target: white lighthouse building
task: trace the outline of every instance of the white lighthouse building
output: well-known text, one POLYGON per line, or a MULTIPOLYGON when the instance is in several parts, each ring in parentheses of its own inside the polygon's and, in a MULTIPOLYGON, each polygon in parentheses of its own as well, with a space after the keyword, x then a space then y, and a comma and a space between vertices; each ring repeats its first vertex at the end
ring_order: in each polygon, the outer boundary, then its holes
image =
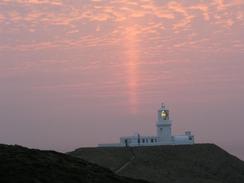
POLYGON ((138 134, 131 136, 121 137, 120 139, 120 143, 112 144, 100 144, 97 146, 102 147, 107 147, 134 146, 146 146, 165 145, 175 145, 190 144, 194 144, 194 137, 191 133, 190 131, 186 131, 183 135, 177 135, 173 136, 172 133, 172 127, 171 129, 172 124, 172 120, 170 119, 170 115, 169 111, 163 103, 160 108, 157 112, 157 118, 156 125, 157 135, 155 136, 142 136, 138 134))

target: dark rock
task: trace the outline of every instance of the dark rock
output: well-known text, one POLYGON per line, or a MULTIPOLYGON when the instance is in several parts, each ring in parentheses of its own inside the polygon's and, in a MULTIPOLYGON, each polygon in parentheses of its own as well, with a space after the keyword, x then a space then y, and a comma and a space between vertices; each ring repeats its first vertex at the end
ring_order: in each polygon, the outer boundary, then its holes
POLYGON ((79 158, 74 157, 64 154, 53 151, 44 151, 32 149, 25 148, 20 146, 0 145, 0 183, 104 183, 102 182, 111 183, 141 183, 146 181, 141 181, 123 177, 116 175, 111 171, 107 169, 94 164, 88 162, 79 158))

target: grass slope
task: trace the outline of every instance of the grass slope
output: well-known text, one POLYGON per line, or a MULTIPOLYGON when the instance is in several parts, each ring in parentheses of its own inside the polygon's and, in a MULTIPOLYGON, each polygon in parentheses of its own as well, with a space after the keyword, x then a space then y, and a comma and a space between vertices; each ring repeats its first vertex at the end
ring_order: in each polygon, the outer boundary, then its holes
POLYGON ((102 182, 111 183, 141 183, 145 181, 135 180, 115 175, 112 171, 88 162, 79 158, 74 157, 64 154, 52 151, 43 151, 32 149, 25 148, 20 146, 14 146, 4 145, 0 144, 0 182, 3 183, 104 183, 102 182))
POLYGON ((128 166, 119 173, 121 175, 134 178, 138 178, 159 183, 187 183, 191 182, 202 183, 244 183, 244 162, 224 151, 224 150, 213 144, 196 144, 194 145, 166 146, 142 147, 134 147, 129 149, 116 147, 100 148, 80 148, 70 153, 70 154, 87 160, 110 169, 114 171, 131 158, 131 149, 136 157, 128 166))

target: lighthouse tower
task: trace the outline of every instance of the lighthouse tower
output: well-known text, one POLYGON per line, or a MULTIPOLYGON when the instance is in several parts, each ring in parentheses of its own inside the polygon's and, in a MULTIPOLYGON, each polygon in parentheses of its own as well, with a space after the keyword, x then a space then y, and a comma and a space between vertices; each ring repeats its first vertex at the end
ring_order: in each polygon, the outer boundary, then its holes
POLYGON ((163 103, 162 102, 160 109, 158 111, 158 119, 156 123, 157 131, 157 137, 160 139, 158 140, 164 144, 171 144, 172 142, 171 128, 172 122, 169 117, 169 110, 167 109, 163 103))

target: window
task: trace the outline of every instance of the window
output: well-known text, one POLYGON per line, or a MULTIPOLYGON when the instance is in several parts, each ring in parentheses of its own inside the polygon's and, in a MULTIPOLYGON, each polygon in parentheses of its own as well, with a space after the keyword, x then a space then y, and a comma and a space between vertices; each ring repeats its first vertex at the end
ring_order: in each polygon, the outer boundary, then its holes
POLYGON ((151 139, 151 143, 155 142, 153 141, 155 140, 151 139))
POLYGON ((192 136, 189 136, 189 140, 192 140, 192 136))
POLYGON ((145 139, 142 139, 142 143, 145 143, 145 139))
POLYGON ((146 143, 148 143, 148 139, 146 139, 146 143))

